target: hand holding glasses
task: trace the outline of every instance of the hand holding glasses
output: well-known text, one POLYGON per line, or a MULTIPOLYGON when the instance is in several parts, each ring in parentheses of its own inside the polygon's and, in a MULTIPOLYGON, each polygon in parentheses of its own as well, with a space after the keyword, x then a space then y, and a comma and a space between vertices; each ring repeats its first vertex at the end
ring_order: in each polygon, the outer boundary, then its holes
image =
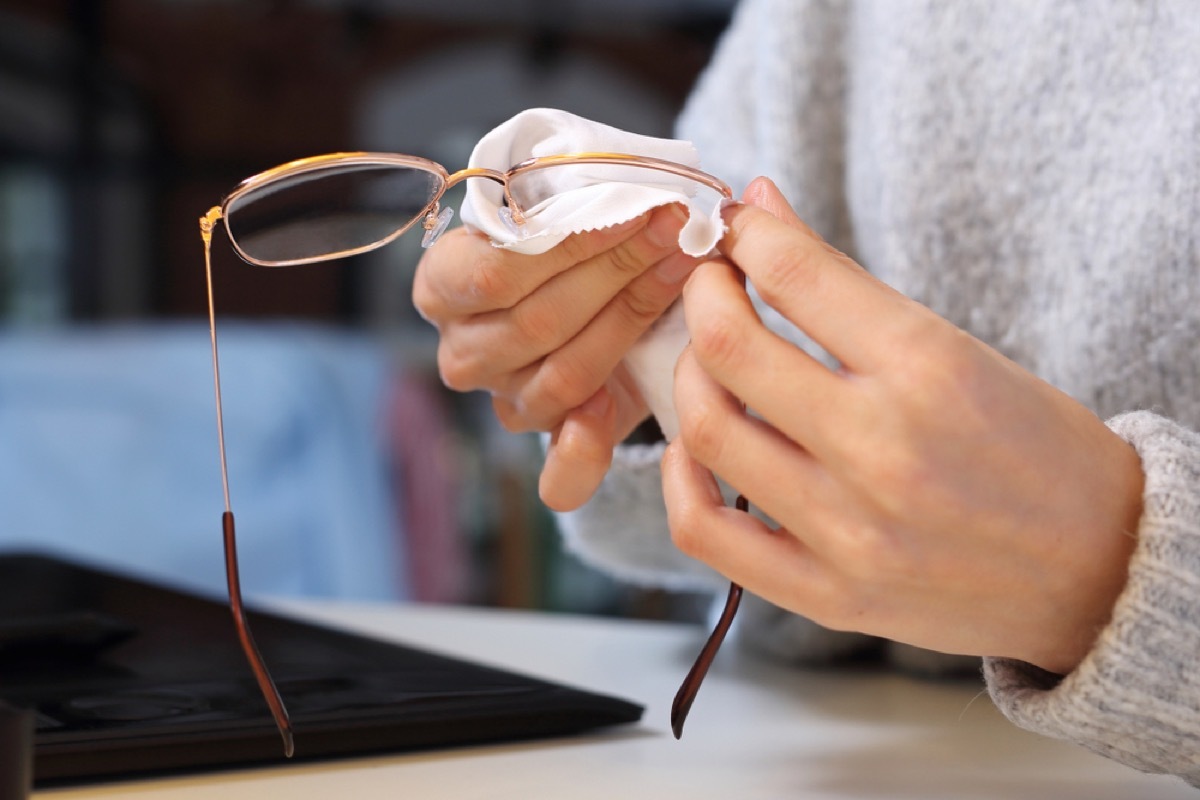
MULTIPOLYGON (((222 220, 234 251, 247 263, 268 268, 330 261, 372 251, 390 243, 419 222, 424 230, 422 246, 431 246, 448 226, 453 210, 439 205, 447 189, 471 177, 494 181, 502 193, 501 219, 518 233, 557 194, 568 188, 613 181, 669 187, 692 197, 710 195, 713 205, 733 198, 731 189, 717 178, 685 165, 648 157, 609 153, 582 153, 531 158, 505 171, 471 167, 451 174, 441 164, 409 155, 354 152, 323 155, 289 162, 246 179, 199 220, 204 249, 221 477, 225 506, 222 521, 228 593, 239 640, 283 740, 286 757, 294 753, 294 741, 288 712, 252 636, 242 603, 226 456, 211 261, 211 233, 222 220)), ((677 739, 695 696, 737 610, 742 587, 732 586, 719 621, 678 692, 672 707, 672 728, 677 739)), ((736 506, 744 512, 748 504, 740 496, 736 506)))

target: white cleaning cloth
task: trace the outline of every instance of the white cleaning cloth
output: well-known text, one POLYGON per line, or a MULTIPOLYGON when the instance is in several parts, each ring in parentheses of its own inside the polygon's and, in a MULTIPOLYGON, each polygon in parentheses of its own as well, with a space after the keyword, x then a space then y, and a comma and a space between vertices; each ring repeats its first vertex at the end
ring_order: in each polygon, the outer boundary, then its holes
MULTIPOLYGON (((658 206, 681 202, 690 215, 679 235, 680 250, 695 257, 709 254, 724 233, 720 203, 714 202, 715 192, 696 192, 696 182, 661 171, 647 172, 609 165, 589 165, 585 181, 576 169, 544 170, 538 177, 548 182, 548 199, 525 211, 525 225, 515 227, 506 216, 502 188, 493 181, 469 180, 461 212, 465 224, 486 234, 495 245, 527 254, 545 253, 571 234, 608 227, 633 219, 658 206), (649 176, 654 182, 629 182, 649 176)), ((690 142, 634 134, 555 109, 533 109, 522 112, 493 130, 477 143, 470 159, 469 167, 505 170, 531 157, 591 152, 620 153, 654 157, 694 167, 700 165, 697 152, 690 142)), ((679 431, 672 398, 673 368, 689 339, 680 302, 676 303, 635 345, 624 360, 634 380, 668 440, 679 431)))

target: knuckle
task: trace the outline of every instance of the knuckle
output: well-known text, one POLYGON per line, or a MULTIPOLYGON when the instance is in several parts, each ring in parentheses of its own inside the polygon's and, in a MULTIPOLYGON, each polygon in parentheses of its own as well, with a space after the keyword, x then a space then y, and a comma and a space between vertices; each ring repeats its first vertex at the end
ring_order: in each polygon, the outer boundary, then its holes
POLYGON ((576 407, 585 401, 596 390, 588 386, 568 362, 561 359, 546 359, 539 370, 536 387, 539 398, 539 405, 553 409, 557 412, 576 407))
POLYGON ((705 561, 709 553, 706 544, 708 537, 705 530, 705 517, 692 507, 685 507, 677 510, 669 516, 669 528, 672 541, 679 550, 685 554, 700 561, 705 561))
POLYGON ((599 251, 597 231, 590 231, 569 236, 555 247, 556 254, 568 265, 573 265, 594 257, 599 251))
POLYGON ((680 436, 689 454, 702 464, 713 465, 720 459, 724 451, 726 436, 724 418, 716 404, 706 401, 699 401, 685 406, 679 409, 680 436))
MULTIPOLYGON (((894 518, 910 517, 916 509, 937 510, 927 506, 931 484, 930 468, 923 450, 904 440, 901 435, 884 437, 887 442, 876 442, 870 458, 863 459, 850 479, 872 497, 879 512, 894 518)), ((861 546, 859 555, 869 559, 876 551, 861 546)), ((876 539, 871 544, 880 545, 882 540, 876 539)))
POLYGON ((428 284, 428 280, 419 268, 414 278, 411 297, 414 306, 422 318, 437 326, 437 322, 443 315, 444 307, 428 284))
POLYGON ((444 386, 454 391, 459 392, 471 391, 474 387, 456 361, 446 359, 439 355, 438 362, 439 377, 444 386))
POLYGON ((837 545, 838 560, 845 575, 851 584, 857 586, 874 585, 883 581, 891 562, 886 545, 874 528, 864 525, 843 529, 837 545))
POLYGON ((745 256, 753 262, 753 284, 762 300, 773 307, 789 297, 819 289, 827 253, 824 248, 795 246, 794 232, 780 233, 777 222, 764 214, 753 213, 736 216, 731 232, 734 242, 747 249, 745 256))
POLYGON ((440 379, 444 385, 453 390, 461 392, 470 391, 480 387, 480 378, 477 368, 472 360, 463 358, 458 355, 453 347, 447 340, 443 339, 438 345, 437 354, 437 365, 440 379))
POLYGON ((653 260, 646 247, 648 243, 643 236, 639 235, 621 243, 607 252, 608 267, 619 274, 633 277, 640 274, 648 268, 653 260))
POLYGON ((534 429, 517 406, 502 398, 493 395, 492 400, 493 412, 502 428, 509 433, 526 433, 534 429))
POLYGON ((903 368, 888 376, 888 388, 893 391, 908 404, 919 405, 924 402, 923 398, 937 391, 937 387, 945 380, 944 364, 939 364, 940 359, 934 358, 929 351, 926 346, 909 348, 903 368))
POLYGON ((940 347, 936 349, 939 357, 936 365, 926 365, 924 371, 926 379, 932 382, 937 380, 950 397, 966 398, 978 396, 978 388, 982 380, 981 371, 982 365, 972 339, 962 330, 955 328, 950 330, 949 335, 941 337, 940 347))
POLYGON ((599 229, 581 232, 567 237, 551 251, 565 266, 573 266, 595 258, 612 256, 616 250, 624 248, 641 237, 650 214, 643 214, 641 218, 626 223, 599 229))
POLYGON ((623 291, 613 300, 618 313, 625 322, 639 330, 647 328, 660 317, 668 304, 669 300, 636 284, 623 291))
POLYGON ((895 351, 908 354, 904 361, 907 371, 919 380, 930 381, 938 378, 946 373, 946 368, 954 362, 961 362, 968 356, 970 350, 962 346, 969 337, 964 333, 923 307, 908 305, 904 311, 897 315, 897 322, 892 340, 895 351))
POLYGON ((904 368, 892 372, 890 376, 891 388, 903 401, 908 413, 919 418, 956 417, 960 424, 973 424, 980 411, 972 406, 986 397, 984 366, 968 334, 957 329, 944 330, 944 326, 917 323, 910 328, 910 337, 920 337, 919 345, 906 347, 904 368))
POLYGON ((886 602, 887 596, 930 580, 930 565, 922 559, 919 550, 900 533, 884 525, 865 523, 844 530, 832 553, 832 557, 838 564, 844 588, 843 594, 849 601, 849 607, 862 614, 862 608, 886 602))
POLYGON ((733 320, 719 311, 712 311, 700 324, 690 326, 692 348, 700 362, 709 366, 720 367, 738 363, 742 355, 742 338, 738 333, 738 329, 733 320))
POLYGON ((514 278, 514 270, 510 268, 504 257, 504 251, 497 250, 476 259, 467 275, 465 290, 466 294, 489 307, 498 308, 510 308, 520 297, 520 286, 514 278))
POLYGON ((756 270, 754 286, 762 300, 771 307, 777 308, 791 297, 820 294, 823 272, 813 255, 799 250, 773 251, 764 258, 760 267, 756 270))
POLYGON ((516 305, 510 312, 510 320, 521 340, 535 345, 544 352, 552 349, 559 344, 561 323, 559 309, 548 303, 523 302, 516 305))
POLYGON ((898 436, 889 436, 886 441, 876 443, 874 455, 866 464, 866 477, 877 489, 879 494, 891 494, 903 497, 920 482, 920 476, 924 469, 921 456, 908 443, 898 436))

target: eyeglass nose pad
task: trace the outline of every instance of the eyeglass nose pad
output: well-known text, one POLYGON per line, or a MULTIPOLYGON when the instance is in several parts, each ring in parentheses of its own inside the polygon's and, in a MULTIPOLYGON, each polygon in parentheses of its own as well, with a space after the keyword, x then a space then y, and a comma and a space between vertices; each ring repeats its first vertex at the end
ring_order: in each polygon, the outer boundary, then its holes
POLYGON ((428 248, 436 242, 449 225, 453 216, 453 208, 447 206, 435 215, 432 211, 428 214, 423 222, 425 229, 421 244, 423 248, 428 248))
POLYGON ((517 221, 511 208, 504 206, 497 209, 497 215, 500 220, 513 235, 520 238, 524 238, 526 234, 524 223, 517 221))

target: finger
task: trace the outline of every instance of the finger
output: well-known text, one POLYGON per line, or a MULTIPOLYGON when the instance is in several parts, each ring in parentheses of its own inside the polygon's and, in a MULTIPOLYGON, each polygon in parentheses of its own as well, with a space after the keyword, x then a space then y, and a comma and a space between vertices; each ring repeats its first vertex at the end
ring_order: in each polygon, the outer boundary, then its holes
POLYGON ((818 557, 799 539, 783 530, 773 530, 762 520, 726 505, 712 473, 691 458, 679 439, 667 445, 662 462, 663 489, 669 528, 674 542, 683 552, 708 564, 725 576, 755 593, 782 606, 795 609, 805 595, 814 598, 806 602, 814 603, 830 593, 827 572, 818 557))
MULTIPOLYGON (((567 415, 579 404, 552 408, 539 408, 532 410, 526 405, 524 392, 518 387, 512 395, 493 393, 492 406, 499 422, 507 430, 514 433, 557 430, 563 423, 567 415)), ((648 415, 648 406, 628 369, 619 363, 605 381, 600 382, 612 396, 617 407, 615 434, 613 440, 614 445, 629 435, 648 415)))
POLYGON ((528 426, 534 429, 545 429, 555 424, 565 408, 574 408, 610 378, 630 350, 679 297, 686 279, 700 261, 677 251, 636 279, 622 291, 575 337, 537 363, 519 371, 502 391, 513 400, 528 426))
POLYGON ((794 210, 777 186, 768 177, 755 178, 743 193, 743 202, 767 211, 779 220, 789 226, 805 233, 815 239, 834 257, 849 262, 845 255, 823 240, 794 210))
POLYGON ((478 385, 454 386, 458 388, 481 388, 492 378, 528 365, 560 348, 597 320, 610 330, 632 326, 620 332, 620 340, 607 343, 609 352, 620 342, 632 342, 670 303, 679 290, 681 278, 665 284, 661 279, 662 272, 677 261, 670 256, 678 251, 678 234, 686 217, 676 205, 654 211, 643 229, 608 251, 598 254, 551 278, 511 308, 483 313, 445 330, 438 360, 444 374, 473 376, 478 385), (648 275, 650 280, 630 286, 648 275), (659 264, 664 270, 651 269, 659 264))
POLYGON ((424 252, 416 270, 413 293, 414 303, 423 316, 436 324, 441 321, 511 307, 550 279, 573 266, 617 246, 641 230, 646 221, 643 216, 608 228, 576 234, 544 254, 530 255, 495 246, 484 236, 462 227, 450 230, 431 248, 424 252))
POLYGON ((692 339, 690 351, 706 373, 785 435, 822 459, 838 451, 838 441, 849 422, 844 422, 861 401, 851 384, 790 342, 767 329, 759 319, 735 269, 724 260, 712 260, 697 268, 684 292, 685 314, 692 339))
POLYGON ((736 205, 724 212, 728 230, 718 247, 746 276, 766 303, 786 317, 851 370, 864 370, 893 359, 898 342, 911 341, 914 323, 923 320, 917 305, 881 282, 812 233, 781 221, 765 210, 746 205, 736 205))
POLYGON ((718 475, 769 517, 803 529, 811 539, 808 544, 825 551, 824 532, 837 529, 846 509, 855 507, 857 499, 802 447, 764 421, 746 413, 737 399, 726 391, 707 374, 689 349, 681 356, 675 372, 675 403, 680 419, 680 439, 691 458, 718 475))
POLYGON ((617 419, 616 406, 608 390, 602 387, 585 403, 568 414, 560 427, 552 436, 539 482, 539 496, 549 508, 559 511, 568 511, 579 507, 589 499, 598 487, 611 464, 617 419))
POLYGON ((744 203, 764 209, 781 221, 793 227, 811 232, 811 230, 796 213, 776 185, 767 177, 757 177, 747 186, 742 198, 744 203))

